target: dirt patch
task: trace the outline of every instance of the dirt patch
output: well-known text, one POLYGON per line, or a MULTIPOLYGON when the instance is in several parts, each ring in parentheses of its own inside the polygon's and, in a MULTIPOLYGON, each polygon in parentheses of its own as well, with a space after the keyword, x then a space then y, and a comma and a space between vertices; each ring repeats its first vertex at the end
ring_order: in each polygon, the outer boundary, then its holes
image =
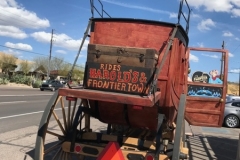
POLYGON ((228 89, 227 93, 230 94, 239 95, 239 84, 233 83, 228 83, 228 89))
POLYGON ((2 86, 15 87, 19 87, 28 88, 32 88, 32 86, 29 86, 25 84, 9 83, 5 85, 0 85, 2 86))

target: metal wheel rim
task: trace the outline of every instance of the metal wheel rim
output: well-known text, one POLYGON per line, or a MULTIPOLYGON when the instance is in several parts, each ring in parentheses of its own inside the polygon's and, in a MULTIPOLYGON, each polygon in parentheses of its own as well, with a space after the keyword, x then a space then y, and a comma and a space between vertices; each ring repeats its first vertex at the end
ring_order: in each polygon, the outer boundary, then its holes
POLYGON ((226 119, 226 123, 229 127, 233 127, 237 126, 238 122, 238 120, 236 116, 231 116, 226 119))

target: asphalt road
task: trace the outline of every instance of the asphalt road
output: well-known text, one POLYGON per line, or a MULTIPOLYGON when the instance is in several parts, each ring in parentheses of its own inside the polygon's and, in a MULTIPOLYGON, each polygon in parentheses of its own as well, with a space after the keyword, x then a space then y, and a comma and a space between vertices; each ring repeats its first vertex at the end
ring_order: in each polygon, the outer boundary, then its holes
POLYGON ((6 87, 2 88, 1 86, 0 91, 0 133, 11 131, 18 129, 23 128, 34 125, 38 125, 43 112, 50 98, 53 94, 53 92, 47 91, 41 91, 37 89, 27 88, 8 88, 6 87))

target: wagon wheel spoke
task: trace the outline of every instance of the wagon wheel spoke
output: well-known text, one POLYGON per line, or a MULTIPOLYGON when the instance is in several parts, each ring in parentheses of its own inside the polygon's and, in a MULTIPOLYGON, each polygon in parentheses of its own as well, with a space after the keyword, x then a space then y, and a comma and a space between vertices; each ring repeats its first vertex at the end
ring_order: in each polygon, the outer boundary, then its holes
POLYGON ((68 160, 67 155, 67 153, 65 152, 63 152, 63 160, 68 160))
MULTIPOLYGON (((72 127, 73 124, 73 120, 75 113, 77 103, 77 99, 74 103, 73 109, 71 115, 71 120, 70 123, 72 127)), ((81 107, 82 102, 80 105, 81 107)))
POLYGON ((67 122, 67 126, 69 130, 71 128, 70 121, 71 117, 70 119, 71 111, 71 100, 69 100, 68 103, 68 109, 67 122))
POLYGON ((55 111, 53 109, 53 113, 52 111, 54 117, 58 124, 58 125, 60 128, 63 134, 65 135, 66 133, 57 115, 55 111))
POLYGON ((72 154, 68 154, 67 160, 72 160, 73 158, 72 159, 72 154))
POLYGON ((57 160, 55 159, 59 157, 58 156, 60 153, 62 149, 63 148, 59 148, 55 155, 54 155, 52 160, 57 160))
POLYGON ((47 129, 46 133, 50 134, 59 138, 59 139, 63 139, 65 137, 63 136, 58 134, 48 130, 47 129))
POLYGON ((67 128, 66 115, 64 105, 64 101, 62 96, 61 101, 61 105, 63 118, 65 130, 67 130, 67 128))
POLYGON ((59 142, 53 146, 52 146, 44 151, 44 155, 47 155, 49 152, 54 150, 60 146, 62 146, 60 145, 64 142, 62 141, 60 142, 59 142))
POLYGON ((62 149, 59 155, 58 160, 64 160, 64 151, 62 149))

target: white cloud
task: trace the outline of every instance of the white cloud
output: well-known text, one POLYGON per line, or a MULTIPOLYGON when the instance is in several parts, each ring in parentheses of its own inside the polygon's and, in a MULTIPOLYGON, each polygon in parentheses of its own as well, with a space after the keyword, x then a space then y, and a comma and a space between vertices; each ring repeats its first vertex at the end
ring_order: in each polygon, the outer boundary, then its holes
POLYGON ((14 38, 19 39, 23 39, 28 37, 26 33, 18 28, 17 28, 13 26, 4 26, 0 25, 0 36, 2 36, 14 38))
POLYGON ((235 9, 232 9, 231 13, 232 11, 232 17, 240 17, 240 9, 233 8, 235 9))
POLYGON ((65 26, 65 23, 60 23, 64 26, 65 26))
POLYGON ((234 55, 233 54, 229 52, 229 54, 228 52, 229 57, 234 57, 234 55))
POLYGON ((21 52, 10 49, 6 50, 3 50, 4 53, 15 55, 15 56, 19 56, 21 53, 21 52))
POLYGON ((220 0, 222 1, 218 0, 189 0, 187 1, 189 5, 195 7, 196 9, 200 9, 200 7, 203 7, 205 11, 211 12, 215 11, 216 12, 229 12, 233 7, 233 5, 231 3, 232 0, 220 0))
POLYGON ((240 0, 188 0, 188 4, 193 7, 200 10, 201 9, 202 9, 208 12, 223 12, 228 13, 232 15, 232 17, 240 17, 240 8, 239 10, 240 4, 240 0))
POLYGON ((176 13, 170 13, 169 18, 177 18, 178 14, 176 13))
POLYGON ((55 52, 57 53, 66 54, 67 52, 63 50, 56 50, 55 52))
MULTIPOLYGON (((69 35, 63 34, 54 34, 54 39, 53 46, 55 46, 66 49, 71 50, 77 51, 78 50, 80 45, 82 41, 82 39, 78 40, 75 40, 68 36, 69 35)), ((51 33, 48 33, 43 31, 41 32, 35 32, 30 35, 36 40, 36 41, 46 43, 50 43, 51 35, 51 33)), ((82 51, 87 49, 87 46, 89 42, 88 40, 85 40, 85 42, 83 46, 82 51)))
POLYGON ((197 62, 199 61, 199 58, 196 56, 192 54, 190 54, 190 61, 197 62))
POLYGON ((240 38, 236 37, 235 40, 239 41, 239 39, 240 38))
POLYGON ((201 16, 197 14, 193 13, 191 14, 191 18, 201 18, 201 16))
POLYGON ((197 43, 199 47, 204 47, 204 45, 201 41, 201 43, 197 43))
POLYGON ((32 47, 28 44, 18 43, 15 44, 10 42, 6 42, 5 45, 6 46, 12 48, 20 49, 23 50, 32 51, 32 47))
POLYGON ((0 2, 0 6, 6 7, 10 6, 15 7, 19 7, 17 3, 17 2, 14 1, 16 0, 1 0, 0 2))
POLYGON ((233 73, 239 73, 240 71, 240 69, 231 69, 230 72, 233 73))
POLYGON ((232 37, 234 35, 229 31, 223 31, 223 36, 226 37, 232 37))
POLYGON ((201 31, 211 30, 211 27, 215 27, 215 22, 214 22, 210 19, 205 19, 207 20, 203 20, 198 24, 197 28, 201 31))
POLYGON ((1 18, 0 25, 13 26, 20 28, 29 28, 34 29, 45 28, 50 26, 49 20, 45 19, 39 18, 35 12, 29 11, 27 10, 16 2, 15 0, 1 0, 0 5, 0 12, 1 18))
POLYGON ((214 55, 205 54, 201 54, 201 55, 213 58, 220 58, 218 56, 214 54, 214 55))

